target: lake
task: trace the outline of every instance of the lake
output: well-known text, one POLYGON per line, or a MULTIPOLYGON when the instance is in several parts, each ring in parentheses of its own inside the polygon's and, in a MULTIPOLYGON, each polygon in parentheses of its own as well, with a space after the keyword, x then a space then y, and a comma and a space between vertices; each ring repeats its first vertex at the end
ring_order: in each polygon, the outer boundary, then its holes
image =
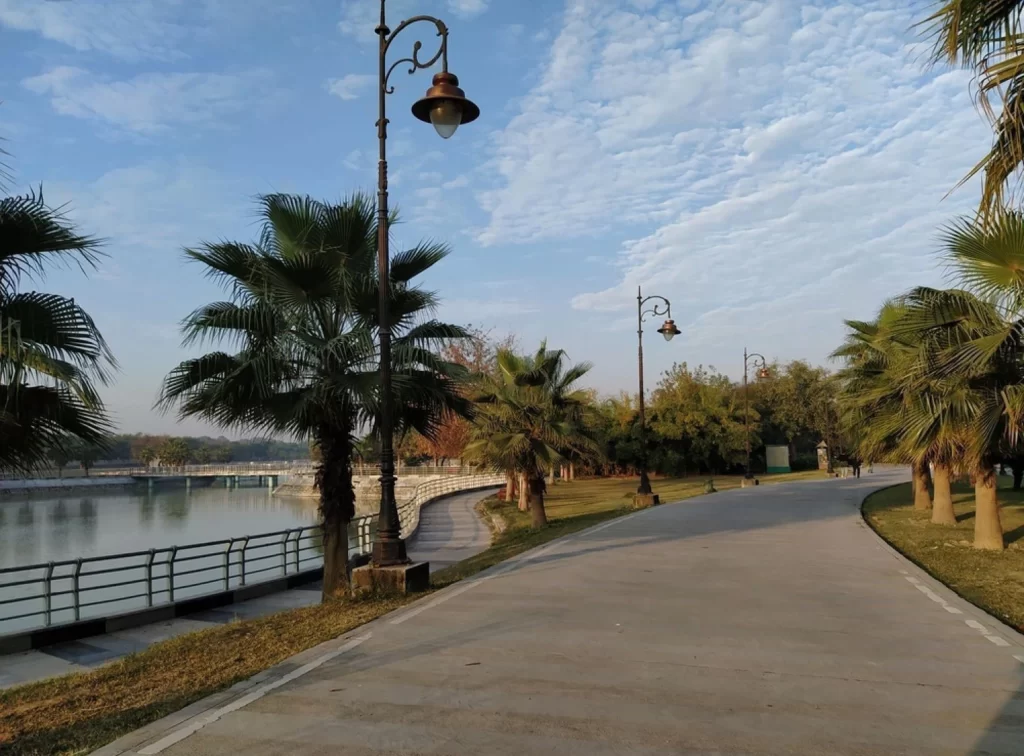
POLYGON ((172 546, 257 534, 317 524, 317 502, 313 499, 273 497, 266 487, 228 489, 222 485, 206 488, 158 487, 151 493, 144 487, 66 495, 36 495, 30 498, 0 498, 0 568, 172 546))

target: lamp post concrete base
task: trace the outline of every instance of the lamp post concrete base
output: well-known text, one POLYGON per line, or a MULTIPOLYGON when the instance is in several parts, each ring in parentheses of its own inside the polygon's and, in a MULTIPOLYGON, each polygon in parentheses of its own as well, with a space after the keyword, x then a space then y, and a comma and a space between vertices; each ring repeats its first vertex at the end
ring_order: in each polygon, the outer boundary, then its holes
POLYGON ((639 493, 634 495, 633 502, 633 509, 646 509, 660 504, 660 497, 656 494, 641 494, 639 493))
POLYGON ((371 564, 352 570, 352 592, 357 595, 366 593, 405 594, 427 591, 430 585, 429 562, 420 562, 403 565, 384 567, 376 567, 371 564))
POLYGON ((743 488, 760 485, 758 479, 754 477, 744 477, 741 482, 741 487, 743 488))

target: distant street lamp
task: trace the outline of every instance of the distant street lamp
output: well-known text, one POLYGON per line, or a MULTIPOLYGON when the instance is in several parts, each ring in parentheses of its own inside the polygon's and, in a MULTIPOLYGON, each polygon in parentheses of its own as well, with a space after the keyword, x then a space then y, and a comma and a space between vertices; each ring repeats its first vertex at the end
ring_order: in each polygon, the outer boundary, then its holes
POLYGON ((441 61, 442 71, 436 74, 424 97, 413 105, 412 113, 418 119, 432 124, 442 138, 449 139, 461 124, 470 123, 479 117, 480 109, 464 96, 457 77, 448 71, 448 28, 440 19, 425 15, 415 16, 401 22, 392 33, 386 23, 385 8, 386 0, 380 0, 380 24, 375 30, 379 37, 379 115, 377 123, 379 144, 378 185, 378 221, 379 329, 381 377, 381 402, 379 427, 381 440, 381 504, 372 559, 374 568, 409 564, 405 543, 401 538, 399 518, 395 498, 395 473, 393 439, 393 416, 391 338, 391 325, 388 309, 390 282, 388 210, 388 170, 386 152, 387 129, 386 96, 395 90, 387 85, 391 74, 402 63, 410 63, 409 73, 428 68, 441 61), (428 22, 434 25, 441 40, 439 51, 426 62, 419 59, 422 42, 416 40, 411 57, 400 59, 387 68, 386 57, 392 42, 404 29, 418 22, 428 22))
POLYGON ((660 316, 667 314, 668 318, 657 332, 662 334, 666 341, 670 341, 680 332, 671 318, 671 306, 669 300, 663 297, 655 295, 644 297, 638 286, 638 354, 639 376, 639 413, 641 436, 640 475, 640 481, 637 493, 643 495, 651 495, 652 491, 648 473, 647 457, 644 388, 643 345, 642 341, 644 318, 648 315, 660 316), (663 307, 656 302, 648 310, 644 310, 644 305, 651 300, 659 300, 664 303, 663 307))
POLYGON ((744 385, 745 421, 746 439, 745 443, 746 453, 746 465, 745 480, 749 481, 754 477, 751 470, 751 450, 749 404, 748 365, 748 360, 757 372, 759 378, 767 378, 769 374, 765 358, 757 352, 748 354, 745 347, 744 354, 743 387, 744 385))

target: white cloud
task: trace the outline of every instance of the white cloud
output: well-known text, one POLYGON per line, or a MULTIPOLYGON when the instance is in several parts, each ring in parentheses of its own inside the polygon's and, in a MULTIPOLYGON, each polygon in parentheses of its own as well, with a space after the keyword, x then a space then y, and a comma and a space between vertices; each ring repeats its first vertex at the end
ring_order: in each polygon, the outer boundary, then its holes
POLYGON ((103 121, 118 128, 145 134, 160 131, 170 126, 206 127, 220 125, 223 119, 244 109, 249 98, 261 84, 265 84, 267 76, 259 72, 238 74, 197 73, 140 74, 129 80, 117 81, 98 76, 77 67, 59 66, 39 75, 25 79, 22 83, 28 90, 50 97, 52 106, 60 114, 103 121))
POLYGON ((187 58, 185 49, 197 40, 223 42, 226 36, 242 32, 254 21, 265 23, 276 16, 297 10, 296 0, 0 0, 0 27, 20 32, 35 33, 47 40, 68 46, 80 52, 97 51, 127 60, 150 58, 165 60, 187 58))
POLYGON ((479 15, 486 11, 488 7, 488 0, 448 0, 448 8, 456 15, 465 18, 467 18, 479 15))
POLYGON ((66 45, 80 51, 99 51, 127 59, 148 57, 163 58, 181 57, 175 46, 186 36, 186 30, 175 18, 177 3, 172 0, 90 1, 72 0, 61 2, 49 2, 42 0, 0 0, 0 26, 19 31, 37 33, 46 39, 66 45))
POLYGON ((967 186, 942 203, 943 196, 987 149, 991 136, 971 103, 966 72, 927 74, 912 26, 922 13, 882 0, 790 4, 784 0, 744 3, 716 0, 697 13, 679 12, 696 4, 649 0, 626 7, 611 0, 567 0, 563 24, 537 81, 506 128, 494 135, 492 168, 501 180, 480 198, 490 221, 475 233, 482 244, 598 239, 606 252, 618 247, 614 277, 602 289, 579 292, 572 303, 580 311, 627 311, 638 284, 656 284, 657 292, 673 299, 673 314, 684 330, 683 347, 715 349, 746 334, 759 338, 762 349, 820 359, 838 342, 841 317, 869 317, 883 297, 917 284, 939 280, 932 252, 935 226, 976 202, 976 188, 967 186))
POLYGON ((370 87, 376 79, 374 75, 352 74, 348 74, 343 77, 328 80, 327 87, 329 92, 343 100, 348 101, 357 99, 363 91, 370 87))

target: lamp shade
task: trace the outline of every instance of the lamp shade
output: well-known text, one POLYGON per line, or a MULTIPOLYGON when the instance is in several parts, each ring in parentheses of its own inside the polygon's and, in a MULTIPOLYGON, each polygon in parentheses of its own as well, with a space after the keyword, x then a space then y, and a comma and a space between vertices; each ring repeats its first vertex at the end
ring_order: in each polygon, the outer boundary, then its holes
POLYGON ((671 341, 674 337, 680 333, 674 322, 671 318, 665 321, 662 327, 658 329, 658 333, 662 334, 666 341, 671 341))
POLYGON ((418 119, 432 124, 441 137, 447 139, 453 135, 460 125, 476 120, 480 114, 479 107, 465 97, 464 91, 458 86, 459 82, 455 75, 447 72, 442 72, 433 76, 433 84, 427 91, 424 97, 415 103, 412 108, 413 115, 418 119))

